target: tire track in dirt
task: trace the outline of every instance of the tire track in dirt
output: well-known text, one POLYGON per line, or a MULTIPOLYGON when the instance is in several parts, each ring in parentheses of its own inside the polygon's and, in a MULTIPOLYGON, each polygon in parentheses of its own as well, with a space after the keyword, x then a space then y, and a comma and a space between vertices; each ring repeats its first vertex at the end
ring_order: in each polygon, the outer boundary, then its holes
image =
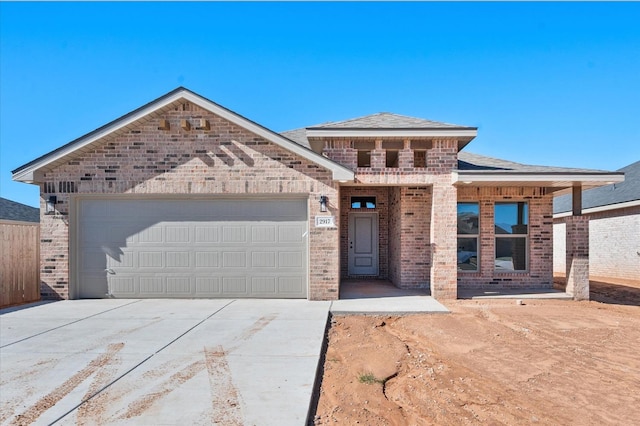
POLYGON ((129 403, 124 413, 113 413, 109 416, 104 415, 106 408, 127 397, 133 392, 141 389, 148 380, 160 379, 166 371, 176 370, 185 360, 170 360, 151 370, 144 372, 141 376, 146 380, 141 380, 128 386, 117 394, 110 392, 110 385, 119 379, 112 376, 105 380, 99 380, 100 386, 96 385, 93 393, 88 391, 83 400, 87 401, 78 408, 78 424, 83 424, 86 419, 95 424, 96 416, 104 416, 100 419, 105 422, 126 420, 141 416, 148 409, 183 384, 187 382, 206 369, 209 377, 210 389, 212 397, 212 412, 208 421, 227 425, 242 425, 241 405, 236 387, 233 385, 231 371, 226 357, 228 353, 234 351, 245 341, 263 329, 276 318, 276 315, 268 315, 259 318, 248 328, 232 340, 226 351, 219 345, 213 348, 203 347, 204 359, 195 360, 172 375, 153 388, 143 396, 129 403))
POLYGON ((204 347, 204 351, 210 386, 212 405, 212 422, 232 426, 243 426, 243 419, 241 413, 241 409, 237 390, 232 381, 232 377, 230 368, 226 358, 226 354, 221 345, 212 349, 204 347))
POLYGON ((123 342, 108 345, 107 351, 93 360, 86 366, 55 389, 32 405, 26 410, 14 418, 11 424, 22 425, 27 424, 31 424, 41 416, 45 412, 55 405, 95 372, 109 363, 124 346, 123 342))
POLYGON ((159 400, 175 390, 181 385, 192 379, 195 375, 204 370, 206 364, 201 360, 197 360, 173 374, 166 380, 153 388, 151 392, 130 403, 125 413, 118 417, 118 420, 130 419, 141 415, 159 400))
POLYGON ((99 424, 104 423, 103 417, 107 407, 103 402, 109 399, 110 388, 105 388, 108 384, 113 382, 116 378, 118 374, 118 367, 121 363, 121 358, 117 356, 112 360, 115 361, 106 365, 98 371, 84 396, 82 400, 87 402, 78 407, 76 425, 93 424, 99 424), (98 393, 101 389, 105 389, 100 398, 91 399, 92 396, 98 393))

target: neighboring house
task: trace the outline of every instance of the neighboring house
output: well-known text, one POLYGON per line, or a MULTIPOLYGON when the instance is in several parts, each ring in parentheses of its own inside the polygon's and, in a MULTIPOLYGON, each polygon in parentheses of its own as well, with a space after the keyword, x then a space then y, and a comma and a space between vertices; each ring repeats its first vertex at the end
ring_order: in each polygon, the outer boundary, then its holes
MULTIPOLYGON (((456 298, 458 288, 552 288, 552 197, 576 186, 593 187, 623 180, 623 173, 526 165, 460 152, 476 135, 478 129, 386 113, 277 133, 186 89, 180 88, 13 171, 13 180, 40 185, 42 207, 48 204, 51 214, 41 213, 42 282, 50 297, 77 298, 116 297, 282 297, 328 300, 339 298, 341 280, 349 278, 387 279, 400 288, 427 288, 435 298, 456 298)), ((573 226, 569 236, 580 242, 583 235, 573 226)))
MULTIPOLYGON (((582 214, 589 218, 589 272, 592 277, 604 277, 640 281, 640 160, 618 170, 624 173, 625 178, 623 182, 587 190, 582 193, 582 214)), ((554 199, 554 273, 564 276, 566 268, 565 257, 566 236, 564 219, 571 215, 572 205, 571 196, 564 195, 554 199)))
POLYGON ((28 222, 40 222, 40 214, 39 209, 3 198, 0 197, 0 220, 4 220, 28 222))

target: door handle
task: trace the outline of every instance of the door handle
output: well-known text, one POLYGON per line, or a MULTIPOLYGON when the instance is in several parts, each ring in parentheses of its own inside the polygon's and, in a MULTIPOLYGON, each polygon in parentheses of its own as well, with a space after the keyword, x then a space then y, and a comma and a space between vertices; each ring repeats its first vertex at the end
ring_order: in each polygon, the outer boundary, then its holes
POLYGON ((114 275, 115 273, 116 272, 112 269, 111 268, 108 268, 104 270, 109 274, 114 275))

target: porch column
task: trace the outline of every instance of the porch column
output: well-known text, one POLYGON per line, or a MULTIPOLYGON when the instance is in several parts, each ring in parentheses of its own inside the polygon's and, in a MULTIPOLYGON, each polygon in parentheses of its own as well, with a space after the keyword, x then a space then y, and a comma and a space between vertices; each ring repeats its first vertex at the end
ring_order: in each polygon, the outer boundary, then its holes
POLYGON ((566 292, 573 296, 573 300, 589 300, 589 218, 585 216, 571 216, 565 218, 566 228, 566 292))
POLYGON ((451 175, 441 175, 436 177, 432 190, 431 227, 430 233, 431 237, 431 249, 432 257, 430 279, 431 295, 437 299, 457 299, 457 188, 451 184, 451 175))

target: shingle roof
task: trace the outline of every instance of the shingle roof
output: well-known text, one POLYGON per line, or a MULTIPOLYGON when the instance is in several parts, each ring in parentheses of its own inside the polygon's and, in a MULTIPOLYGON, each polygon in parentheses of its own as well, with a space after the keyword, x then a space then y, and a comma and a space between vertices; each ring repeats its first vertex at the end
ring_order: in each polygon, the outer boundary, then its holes
MULTIPOLYGON (((640 161, 638 161, 618 170, 620 172, 624 172, 626 178, 623 182, 583 191, 582 196, 582 208, 586 209, 640 200, 640 161)), ((553 214, 567 212, 572 210, 572 200, 571 195, 563 195, 554 199, 553 214)))
MULTIPOLYGON (((524 173, 541 174, 589 174, 610 173, 610 171, 587 169, 522 164, 516 162, 485 156, 461 150, 458 154, 458 171, 465 171, 481 172, 486 171, 498 171, 502 173, 507 173, 520 174, 524 173)), ((291 140, 305 147, 310 148, 306 133, 306 128, 300 128, 283 132, 281 134, 291 140)))
POLYGON ((311 150, 311 148, 306 135, 306 130, 307 129, 303 128, 296 129, 282 132, 280 134, 285 137, 311 150))
POLYGON ((476 172, 489 171, 499 171, 503 173, 564 173, 568 174, 597 173, 611 173, 607 171, 588 169, 559 167, 551 166, 529 165, 485 156, 468 152, 462 151, 458 153, 458 170, 463 171, 472 171, 476 172))
POLYGON ((5 220, 32 222, 40 222, 40 216, 39 209, 3 198, 0 197, 0 219, 5 220))
POLYGON ((385 112, 378 113, 346 120, 333 122, 329 122, 307 127, 311 129, 475 129, 474 127, 470 127, 407 116, 385 112))

